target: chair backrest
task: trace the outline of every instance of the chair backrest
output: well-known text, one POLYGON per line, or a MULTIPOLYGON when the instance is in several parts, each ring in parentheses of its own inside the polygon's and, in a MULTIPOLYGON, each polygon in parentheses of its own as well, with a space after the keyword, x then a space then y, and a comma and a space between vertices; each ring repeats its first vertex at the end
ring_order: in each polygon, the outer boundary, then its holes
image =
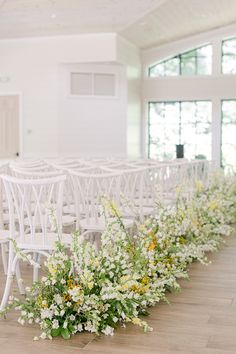
POLYGON ((97 223, 99 218, 101 214, 101 198, 104 196, 110 200, 114 201, 119 208, 120 202, 120 193, 121 173, 103 173, 94 174, 70 171, 74 192, 75 200, 76 211, 77 227, 79 227, 79 221, 81 217, 85 218, 88 225, 91 221, 91 218, 93 218, 93 222, 97 223))
POLYGON ((40 167, 45 165, 45 162, 41 160, 34 160, 28 159, 30 160, 24 159, 16 159, 18 160, 13 160, 11 161, 11 165, 19 168, 31 168, 40 167))
POLYGON ((12 167, 11 170, 13 176, 20 178, 33 179, 54 177, 65 174, 60 170, 48 171, 41 171, 37 172, 33 170, 33 171, 26 169, 16 168, 12 167))
POLYGON ((67 176, 58 176, 45 179, 21 179, 5 175, 0 175, 5 188, 9 211, 10 230, 12 238, 16 237, 16 224, 18 225, 17 230, 19 241, 31 245, 35 243, 35 238, 36 234, 40 234, 40 244, 45 245, 50 232, 58 232, 58 236, 60 237, 62 228, 62 207, 63 187, 66 177, 67 176), (27 233, 26 230, 26 224, 27 226, 27 233))
POLYGON ((42 161, 43 162, 35 163, 21 163, 11 162, 10 164, 10 168, 13 169, 19 169, 26 172, 39 172, 52 171, 53 169, 51 166, 46 163, 42 161))
POLYGON ((121 191, 124 196, 129 200, 132 202, 137 201, 137 199, 142 199, 143 195, 143 188, 145 169, 141 168, 130 167, 126 166, 126 169, 117 169, 121 174, 121 191))

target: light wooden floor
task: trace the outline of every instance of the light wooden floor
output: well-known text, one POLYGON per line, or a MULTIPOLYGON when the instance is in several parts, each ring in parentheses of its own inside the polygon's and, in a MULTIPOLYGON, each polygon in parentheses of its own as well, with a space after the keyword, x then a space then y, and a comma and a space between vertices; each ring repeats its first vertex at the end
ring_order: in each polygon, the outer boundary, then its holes
MULTIPOLYGON (((212 264, 207 267, 194 263, 190 268, 190 281, 181 281, 182 289, 181 294, 170 294, 168 297, 172 304, 160 304, 150 310, 151 314, 147 319, 154 331, 146 334, 131 324, 125 329, 120 327, 112 338, 103 336, 97 337, 91 334, 78 334, 69 341, 58 339, 51 341, 45 341, 33 342, 32 338, 39 333, 37 327, 22 327, 15 321, 17 317, 14 312, 10 313, 6 320, 0 320, 0 354, 57 354, 61 353, 70 354, 74 353, 89 354, 119 354, 149 354, 153 353, 160 354, 236 354, 236 237, 229 237, 221 252, 211 255, 212 264)), ((29 269, 26 265, 23 276, 29 277, 29 269)), ((4 277, 1 275, 1 284, 4 285, 4 277)))

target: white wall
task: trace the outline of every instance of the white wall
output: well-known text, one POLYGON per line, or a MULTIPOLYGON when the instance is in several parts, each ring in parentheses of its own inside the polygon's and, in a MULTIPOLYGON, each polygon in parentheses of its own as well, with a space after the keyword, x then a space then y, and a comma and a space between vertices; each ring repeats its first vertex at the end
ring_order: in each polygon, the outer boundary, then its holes
MULTIPOLYGON (((60 141, 66 137, 61 135, 60 130, 63 127, 62 120, 67 121, 68 117, 68 110, 65 109, 65 117, 61 117, 62 107, 59 103, 59 99, 64 82, 61 81, 61 66, 63 63, 100 62, 114 62, 116 59, 116 34, 91 34, 86 35, 63 37, 4 40, 0 40, 0 77, 9 77, 9 81, 4 83, 0 81, 0 93, 14 93, 18 92, 22 94, 22 156, 53 156, 62 151, 62 146, 66 147, 66 142, 60 141)), ((121 154, 126 148, 123 141, 119 140, 121 154)), ((117 152, 117 145, 113 144, 111 151, 109 153, 117 152)), ((90 105, 89 110, 93 110, 95 117, 97 107, 90 105)), ((89 122, 85 128, 90 132, 89 122)), ((94 148, 98 147, 96 141, 94 141, 94 148)), ((84 127, 82 120, 80 132, 84 127)), ((121 126, 124 125, 122 116, 121 121, 121 126)), ((105 114, 111 113, 110 109, 105 114)), ((82 119, 81 114, 78 119, 82 119)), ((104 135, 104 144, 106 136, 104 135)), ((66 152, 71 153, 68 149, 66 152)), ((101 138, 99 143, 102 143, 101 138)))
POLYGON ((136 158, 141 156, 141 104, 142 106, 141 97, 141 54, 139 49, 135 46, 123 38, 117 35, 117 61, 126 65, 126 72, 128 85, 127 89, 128 94, 127 99, 127 153, 129 157, 136 158))
POLYGON ((149 101, 188 100, 212 100, 212 150, 213 158, 219 166, 220 162, 221 136, 220 138, 221 120, 221 99, 236 99, 236 75, 223 75, 221 72, 221 43, 223 39, 236 35, 236 26, 234 25, 217 30, 191 37, 156 48, 142 51, 143 75, 142 95, 143 99, 142 122, 143 129, 142 144, 143 155, 147 154, 147 124, 148 114, 147 107, 149 101), (213 46, 213 71, 211 76, 185 76, 173 77, 151 78, 147 77, 147 71, 149 66, 165 58, 195 47, 210 42, 213 46))
POLYGON ((22 98, 22 120, 21 139, 22 143, 21 156, 89 155, 91 156, 112 155, 124 156, 128 154, 136 157, 140 155, 140 120, 141 116, 140 91, 141 65, 140 54, 136 47, 115 34, 109 33, 107 34, 87 34, 83 35, 4 40, 0 40, 0 78, 8 77, 10 81, 0 83, 0 93, 20 93, 22 98), (70 70, 74 69, 81 71, 86 70, 93 72, 111 72, 117 76, 117 98, 73 98, 69 97, 68 83, 70 70))
POLYGON ((127 146, 126 132, 127 116, 126 112, 127 100, 127 83, 125 66, 117 64, 108 64, 103 63, 99 64, 69 64, 61 65, 60 71, 60 80, 59 119, 58 135, 59 139, 59 154, 70 156, 76 155, 87 156, 126 156, 127 146), (110 73, 115 74, 117 87, 116 88, 116 97, 94 97, 70 96, 69 78, 71 72, 83 72, 110 73))

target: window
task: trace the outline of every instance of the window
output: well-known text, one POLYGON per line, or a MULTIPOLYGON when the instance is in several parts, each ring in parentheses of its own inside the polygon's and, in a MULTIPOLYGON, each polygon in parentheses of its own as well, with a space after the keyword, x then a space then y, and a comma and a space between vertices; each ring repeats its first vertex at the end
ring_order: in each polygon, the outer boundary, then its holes
POLYGON ((166 159, 172 159, 176 157, 176 144, 184 144, 184 156, 189 159, 200 158, 211 159, 211 101, 178 101, 176 102, 149 102, 148 143, 148 154, 149 158, 156 158, 161 160, 166 159))
POLYGON ((222 73, 225 74, 236 74, 236 38, 231 38, 233 39, 224 40, 222 43, 222 73))
POLYGON ((221 164, 227 172, 232 171, 236 172, 236 144, 235 140, 236 134, 236 100, 222 100, 222 113, 221 136, 221 144, 222 142, 221 151, 221 164))
POLYGON ((71 73, 70 82, 71 87, 70 89, 72 95, 85 96, 99 96, 114 97, 116 94, 116 77, 114 74, 100 73, 71 73))
POLYGON ((92 74, 90 73, 71 73, 71 94, 74 95, 92 95, 93 90, 92 85, 93 87, 92 78, 92 74))
POLYGON ((204 46, 182 53, 171 58, 163 61, 149 68, 149 76, 152 77, 175 76, 182 75, 210 75, 212 70, 212 45, 209 44, 204 46))

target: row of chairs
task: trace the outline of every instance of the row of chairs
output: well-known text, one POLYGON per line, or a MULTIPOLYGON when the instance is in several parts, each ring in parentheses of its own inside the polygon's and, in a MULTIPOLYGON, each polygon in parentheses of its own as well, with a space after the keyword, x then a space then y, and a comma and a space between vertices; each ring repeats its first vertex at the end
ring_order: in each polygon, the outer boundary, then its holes
MULTIPOLYGON (((13 277, 15 273, 20 292, 24 294, 24 288, 20 280, 19 254, 15 251, 17 246, 22 256, 33 255, 32 262, 34 266, 33 279, 37 280, 38 272, 37 263, 42 255, 47 257, 54 249, 56 240, 60 239, 64 244, 69 245, 71 241, 70 232, 66 232, 66 227, 71 226, 81 230, 81 237, 90 234, 95 235, 104 231, 107 220, 115 215, 109 210, 104 210, 101 199, 104 195, 110 201, 113 208, 121 210, 123 226, 130 228, 134 225, 137 214, 141 219, 155 213, 155 203, 159 201, 171 203, 175 200, 175 191, 177 186, 182 185, 187 199, 192 195, 195 181, 199 179, 206 185, 209 179, 209 163, 205 161, 186 161, 167 163, 140 160, 136 161, 101 160, 92 161, 72 159, 74 160, 22 161, 14 161, 0 166, 1 181, 0 186, 0 239, 2 258, 4 271, 7 275, 5 289, 1 304, 1 310, 6 306, 10 292, 13 277), (9 243, 9 238, 15 241, 9 243)), ((94 237, 98 248, 99 238, 94 237)))

